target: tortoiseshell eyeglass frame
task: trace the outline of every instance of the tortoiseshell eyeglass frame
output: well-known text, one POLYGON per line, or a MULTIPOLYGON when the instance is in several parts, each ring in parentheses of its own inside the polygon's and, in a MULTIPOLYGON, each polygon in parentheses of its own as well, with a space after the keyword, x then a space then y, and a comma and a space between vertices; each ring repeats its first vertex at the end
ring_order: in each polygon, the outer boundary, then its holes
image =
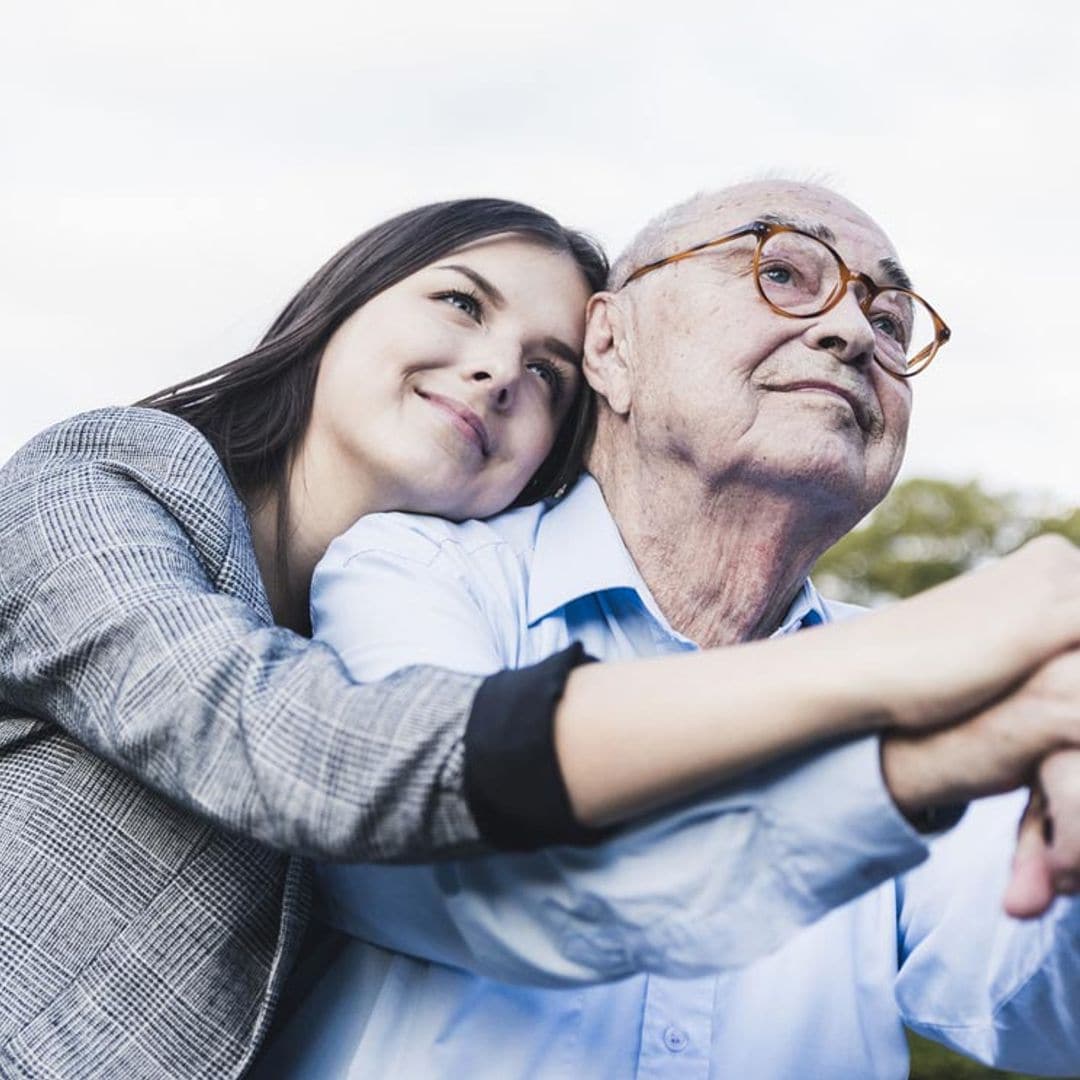
POLYGON ((827 242, 802 230, 784 224, 755 221, 739 227, 723 235, 635 269, 623 283, 623 287, 660 268, 692 257, 706 250, 749 236, 754 236, 757 240, 753 258, 753 276, 759 295, 776 314, 789 318, 802 319, 815 318, 829 311, 841 301, 849 285, 854 283, 861 287, 862 295, 858 302, 863 314, 868 316, 871 304, 880 293, 888 291, 907 295, 926 309, 931 318, 934 329, 932 342, 909 359, 903 371, 889 365, 875 352, 875 358, 885 371, 900 378, 910 378, 924 370, 951 336, 951 330, 932 306, 922 297, 911 289, 891 285, 879 286, 868 274, 852 272, 837 251, 827 242), (791 233, 805 237, 826 249, 836 262, 839 272, 838 283, 820 308, 810 312, 793 313, 779 307, 769 299, 763 288, 759 271, 763 247, 772 237, 782 233, 791 233))

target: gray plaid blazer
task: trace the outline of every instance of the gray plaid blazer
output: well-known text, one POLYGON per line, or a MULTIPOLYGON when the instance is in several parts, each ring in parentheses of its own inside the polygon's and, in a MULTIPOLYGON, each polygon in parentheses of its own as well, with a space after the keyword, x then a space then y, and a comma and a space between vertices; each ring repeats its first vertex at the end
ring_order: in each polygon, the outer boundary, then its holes
POLYGON ((245 512, 212 449, 192 427, 171 416, 143 409, 107 409, 74 418, 35 438, 0 471, 0 1076, 62 1079, 238 1076, 247 1067, 266 1028, 305 921, 308 886, 304 855, 324 859, 416 859, 472 849, 479 837, 463 793, 463 735, 479 679, 417 667, 371 687, 352 684, 332 650, 274 627, 251 545, 245 512))

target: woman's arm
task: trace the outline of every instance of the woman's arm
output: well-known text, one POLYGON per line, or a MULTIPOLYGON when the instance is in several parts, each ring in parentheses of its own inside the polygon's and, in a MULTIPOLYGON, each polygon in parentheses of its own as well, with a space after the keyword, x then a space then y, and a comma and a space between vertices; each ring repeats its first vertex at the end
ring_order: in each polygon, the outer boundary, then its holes
MULTIPOLYGON (((522 848, 580 838, 570 806, 585 824, 609 821, 706 785, 725 773, 724 718, 733 716, 730 680, 746 669, 720 652, 707 657, 645 661, 612 674, 593 664, 573 676, 558 715, 557 741, 549 719, 570 661, 539 672, 502 673, 477 693, 479 678, 409 670, 381 685, 355 686, 332 652, 272 626, 247 535, 244 515, 207 443, 185 423, 151 410, 103 410, 61 425, 35 440, 0 473, 0 693, 8 706, 67 728, 80 741, 202 816, 276 846, 325 858, 420 858, 489 840, 499 846, 522 848), (651 743, 650 758, 630 751, 654 732, 657 700, 679 728, 680 738, 651 743), (545 800, 536 808, 533 790, 492 783, 504 766, 507 775, 541 775, 545 800), (525 737, 503 703, 516 701, 532 719, 525 737), (519 738, 500 738, 511 724, 519 738)), ((998 593, 1009 618, 982 621, 957 656, 979 655, 996 680, 1076 635, 1078 576, 1059 547, 1056 560, 1029 561, 1026 603, 1015 603, 1016 583, 998 593), (1065 601, 1046 602, 1050 583, 1065 601), (994 626, 1013 627, 1012 641, 994 626)), ((891 715, 902 721, 920 696, 881 675, 889 669, 917 670, 892 635, 860 665, 856 681, 845 666, 841 718, 891 715)), ((993 682, 976 665, 956 663, 954 677, 967 699, 993 682)), ((782 692, 771 674, 757 699, 765 721, 782 692)), ((939 654, 955 645, 957 619, 934 627, 945 635, 939 654)), ((937 715, 943 703, 929 695, 910 717, 937 715)), ((909 624, 899 619, 900 638, 927 643, 909 624)))
MULTIPOLYGON (((189 810, 228 828, 282 849, 322 858, 419 859, 482 846, 465 789, 465 738, 480 678, 445 672, 413 669, 373 686, 356 685, 332 649, 273 626, 248 538, 245 515, 208 443, 178 419, 146 410, 114 408, 77 418, 40 435, 0 471, 0 696, 5 714, 46 720, 189 810)), ((525 827, 501 829, 522 848, 536 842, 525 827)), ((513 799, 484 798, 498 809, 513 806, 513 799)), ((568 828, 555 838, 570 840, 576 831, 567 811, 568 828)))
MULTIPOLYGON (((574 813, 584 824, 601 826, 703 789, 745 768, 824 739, 888 727, 914 731, 957 723, 1010 692, 1041 665, 1080 641, 1080 549, 1059 537, 1038 538, 997 563, 859 619, 785 638, 686 656, 589 666, 572 672, 556 715, 556 743, 574 813), (678 718, 658 725, 659 714, 678 718)), ((1000 790, 990 772, 958 779, 954 771, 934 776, 910 755, 918 776, 908 776, 899 760, 886 777, 907 813, 1000 790)))

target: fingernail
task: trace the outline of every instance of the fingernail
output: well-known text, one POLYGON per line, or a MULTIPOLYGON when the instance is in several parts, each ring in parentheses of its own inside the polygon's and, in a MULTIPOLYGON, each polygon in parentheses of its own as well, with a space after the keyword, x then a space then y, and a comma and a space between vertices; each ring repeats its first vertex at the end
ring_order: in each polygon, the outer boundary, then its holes
POLYGON ((1052 846, 1054 838, 1054 824, 1051 815, 1046 815, 1043 820, 1042 831, 1043 839, 1047 846, 1052 846))

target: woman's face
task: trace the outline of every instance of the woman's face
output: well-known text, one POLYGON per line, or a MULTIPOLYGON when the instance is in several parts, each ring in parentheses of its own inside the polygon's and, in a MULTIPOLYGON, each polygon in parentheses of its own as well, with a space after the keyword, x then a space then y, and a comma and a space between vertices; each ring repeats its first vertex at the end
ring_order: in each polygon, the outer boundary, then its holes
POLYGON ((332 336, 323 354, 303 456, 318 454, 321 472, 334 471, 343 497, 352 489, 360 511, 401 510, 435 514, 455 519, 490 516, 511 503, 551 450, 556 432, 578 393, 587 285, 574 259, 519 236, 507 234, 473 244, 441 258, 378 295, 348 318, 332 336))

